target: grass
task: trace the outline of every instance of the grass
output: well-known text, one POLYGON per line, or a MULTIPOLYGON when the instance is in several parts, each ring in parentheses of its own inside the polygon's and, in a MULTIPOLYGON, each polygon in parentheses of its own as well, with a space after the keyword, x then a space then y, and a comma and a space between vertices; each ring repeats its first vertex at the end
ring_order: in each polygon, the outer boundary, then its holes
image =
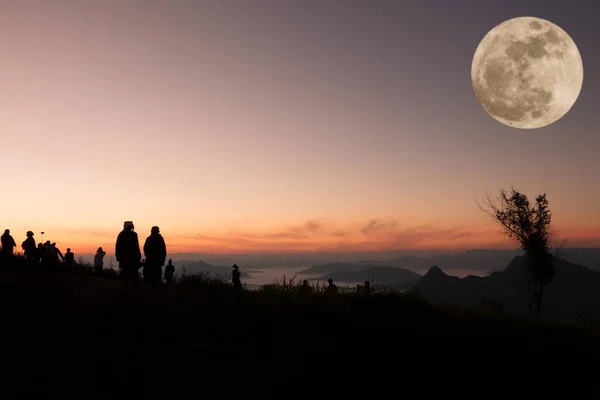
POLYGON ((362 296, 349 289, 332 296, 317 284, 309 294, 301 291, 296 277, 286 277, 252 291, 235 292, 228 279, 199 274, 181 274, 174 285, 155 290, 144 282, 126 292, 115 270, 106 268, 103 277, 93 277, 91 265, 78 262, 72 274, 36 274, 18 257, 11 267, 0 270, 0 292, 3 327, 1 331, 4 396, 42 393, 48 397, 112 398, 124 395, 139 397, 208 397, 229 398, 238 395, 249 397, 292 397, 306 389, 317 398, 331 385, 340 397, 355 396, 360 389, 393 391, 430 390, 443 387, 445 395, 475 390, 468 380, 496 374, 506 387, 516 388, 533 379, 538 392, 547 387, 536 380, 538 375, 579 373, 579 383, 569 390, 596 390, 597 380, 586 381, 584 377, 598 367, 599 337, 594 327, 567 326, 547 324, 532 330, 528 321, 513 316, 484 314, 476 310, 431 305, 417 296, 408 296, 379 286, 371 296, 362 296), (447 381, 450 377, 452 385, 421 386, 417 380, 447 381))

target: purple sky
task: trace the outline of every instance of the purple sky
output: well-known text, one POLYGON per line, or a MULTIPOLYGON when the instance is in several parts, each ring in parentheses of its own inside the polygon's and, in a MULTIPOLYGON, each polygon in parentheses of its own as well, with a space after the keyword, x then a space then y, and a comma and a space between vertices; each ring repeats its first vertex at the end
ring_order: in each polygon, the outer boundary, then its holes
POLYGON ((14 189, 4 202, 11 213, 0 220, 19 237, 28 229, 51 232, 57 242, 111 246, 124 220, 133 220, 141 232, 157 224, 179 249, 299 248, 312 249, 321 246, 359 246, 370 241, 382 248, 449 246, 460 236, 460 246, 470 247, 503 240, 475 206, 477 197, 513 185, 531 196, 547 191, 557 224, 573 237, 599 245, 600 197, 600 136, 596 127, 600 63, 596 49, 600 40, 600 3, 592 1, 379 1, 279 0, 211 1, 145 0, 1 1, 0 6, 0 141, 0 159, 7 167, 2 183, 14 189), (536 16, 550 20, 565 30, 576 42, 584 62, 584 86, 574 107, 558 122, 538 131, 513 130, 493 120, 476 101, 470 81, 471 58, 481 38, 497 24, 516 16, 536 16), (385 225, 376 239, 363 232, 374 219, 385 225), (305 232, 295 238, 285 232, 305 232), (482 241, 479 232, 492 232, 482 241))

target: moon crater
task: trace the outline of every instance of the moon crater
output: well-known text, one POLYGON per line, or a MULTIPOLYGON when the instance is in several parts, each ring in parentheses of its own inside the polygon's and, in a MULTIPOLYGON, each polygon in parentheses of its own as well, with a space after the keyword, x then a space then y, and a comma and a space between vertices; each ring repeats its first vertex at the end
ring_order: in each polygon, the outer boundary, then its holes
POLYGON ((575 102, 581 90, 583 79, 583 67, 581 57, 575 43, 565 31, 551 22, 542 19, 530 17, 521 17, 506 21, 492 29, 481 41, 474 55, 471 70, 472 85, 477 99, 489 115, 503 124, 516 128, 527 129, 539 128, 554 123, 568 112, 575 102))

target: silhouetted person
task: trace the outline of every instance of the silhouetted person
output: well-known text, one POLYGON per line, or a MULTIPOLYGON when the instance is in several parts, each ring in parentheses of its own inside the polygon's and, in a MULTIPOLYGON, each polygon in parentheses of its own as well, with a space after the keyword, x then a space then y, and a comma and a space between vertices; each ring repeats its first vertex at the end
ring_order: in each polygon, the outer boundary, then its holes
POLYGON ((134 230, 134 225, 132 221, 125 221, 123 230, 119 234, 116 241, 115 250, 115 256, 121 270, 121 274, 127 287, 129 282, 137 282, 138 276, 138 270, 140 266, 141 256, 138 237, 137 233, 134 230))
POLYGON ((149 269, 148 267, 145 259, 142 259, 140 263, 140 267, 142 270, 142 277, 144 281, 150 281, 150 276, 149 269))
POLYGON ((41 243, 39 243, 34 254, 34 259, 35 269, 37 270, 41 265, 42 259, 43 261, 44 251, 44 245, 41 243))
POLYGON ((22 248, 28 264, 33 266, 35 263, 35 255, 37 247, 36 243, 34 237, 33 239, 34 233, 31 231, 27 231, 26 235, 26 239, 23 241, 21 246, 22 248))
POLYGON ((331 279, 328 279, 328 287, 326 288, 326 292, 329 293, 337 293, 338 289, 336 285, 333 283, 333 279, 329 278, 331 279))
POLYGON ((235 263, 233 266, 232 277, 232 281, 234 289, 240 291, 242 290, 241 275, 239 268, 235 263))
POLYGON ((300 287, 300 291, 301 289, 302 293, 306 293, 310 292, 312 288, 311 288, 307 279, 304 279, 300 287))
POLYGON ((69 247, 68 249, 67 247, 67 251, 64 256, 64 261, 65 271, 67 272, 71 272, 73 267, 74 261, 74 254, 69 247))
POLYGON ((166 265, 164 274, 167 284, 172 284, 173 282, 174 275, 175 269, 172 263, 172 262, 171 258, 170 260, 169 258, 167 266, 166 265))
POLYGON ((102 247, 99 247, 94 257, 94 273, 99 276, 102 276, 103 270, 103 260, 106 253, 103 249, 102 247))
POLYGON ((146 240, 143 249, 146 260, 146 265, 148 269, 149 278, 154 287, 155 287, 161 283, 162 273, 162 267, 165 263, 167 253, 165 241, 161 234, 158 225, 151 228, 151 233, 146 240))
POLYGON ((43 246, 42 261, 42 269, 47 272, 55 271, 55 267, 58 262, 58 256, 55 250, 50 241, 46 241, 43 246))
POLYGON ((64 257, 61 251, 56 247, 56 243, 52 243, 52 246, 56 255, 56 260, 58 263, 58 259, 60 256, 60 260, 64 260, 64 257))
POLYGON ((17 246, 13 238, 10 234, 10 230, 6 229, 4 233, 0 238, 0 243, 2 247, 0 253, 1 263, 8 264, 12 261, 14 248, 17 246))
POLYGON ((367 295, 369 295, 371 292, 370 283, 369 281, 365 281, 362 290, 362 294, 367 295))
POLYGON ((50 245, 52 257, 51 262, 51 270, 55 272, 59 270, 60 263, 64 258, 64 257, 60 251, 56 246, 56 243, 51 243, 50 245))

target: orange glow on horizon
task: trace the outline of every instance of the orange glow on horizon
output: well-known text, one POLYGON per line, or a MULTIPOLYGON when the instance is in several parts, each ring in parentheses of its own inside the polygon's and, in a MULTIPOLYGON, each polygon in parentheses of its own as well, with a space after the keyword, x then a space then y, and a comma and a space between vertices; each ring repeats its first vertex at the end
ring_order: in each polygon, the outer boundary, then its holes
MULTIPOLYGON (((228 231, 195 233, 177 231, 173 229, 161 229, 169 253, 204 253, 227 254, 243 253, 334 252, 369 252, 403 250, 433 250, 442 251, 465 250, 477 248, 496 249, 514 249, 519 247, 517 243, 511 241, 497 228, 481 226, 453 228, 403 225, 393 219, 385 220, 372 220, 344 228, 331 223, 325 223, 314 220, 277 230, 259 231, 232 229, 228 231)), ((92 254, 100 246, 111 255, 114 251, 114 244, 119 230, 100 230, 83 229, 79 230, 59 230, 45 233, 44 240, 55 241, 61 250, 65 250, 69 246, 76 254, 92 254)), ((557 229, 558 237, 566 239, 566 247, 593 247, 600 246, 600 229, 568 229, 557 229)), ((149 232, 149 227, 136 227, 141 249, 149 232)), ((24 238, 24 229, 22 236, 19 230, 12 229, 11 233, 19 245, 24 238)), ((39 243, 41 239, 40 232, 36 232, 34 236, 39 243)))
MULTIPOLYGON (((403 249, 517 248, 476 208, 476 199, 513 185, 530 199, 547 192, 554 224, 570 246, 600 246, 598 226, 600 195, 598 182, 600 137, 592 131, 597 117, 594 96, 582 96, 566 117, 548 127, 525 133, 497 123, 481 108, 465 75, 465 62, 471 62, 475 18, 468 18, 471 28, 455 32, 460 39, 448 34, 444 8, 426 11, 427 28, 418 47, 411 34, 425 25, 404 6, 388 16, 393 25, 371 23, 385 16, 376 8, 364 6, 363 12, 342 12, 327 2, 285 2, 272 14, 271 7, 236 7, 225 2, 154 2, 151 8, 120 0, 69 1, 8 2, 0 14, 2 64, 0 68, 0 158, 6 170, 2 177, 3 196, 0 229, 10 229, 19 246, 30 229, 37 241, 50 240, 79 254, 94 253, 100 245, 111 255, 124 220, 133 220, 142 246, 153 225, 160 227, 170 252, 248 253, 259 252, 369 251, 403 249), (440 64, 436 50, 444 36, 450 36, 454 55, 440 64)), ((593 52, 597 43, 590 40, 581 53, 593 52)))

